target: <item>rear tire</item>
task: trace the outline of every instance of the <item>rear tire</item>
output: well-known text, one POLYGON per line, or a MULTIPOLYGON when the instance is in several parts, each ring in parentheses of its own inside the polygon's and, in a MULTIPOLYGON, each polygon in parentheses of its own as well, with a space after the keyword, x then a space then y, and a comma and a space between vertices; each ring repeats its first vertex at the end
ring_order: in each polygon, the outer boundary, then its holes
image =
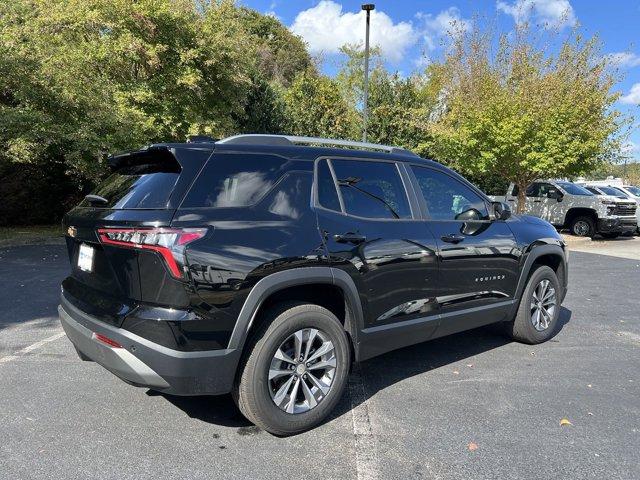
POLYGON ((576 236, 585 237, 593 237, 595 233, 595 223, 591 217, 585 216, 578 216, 571 221, 569 228, 571 233, 576 236))
POLYGON ((555 272, 549 266, 539 266, 531 275, 523 292, 518 310, 513 321, 506 324, 507 333, 515 340, 529 344, 539 344, 549 339, 556 333, 560 309, 561 287, 555 272), (540 309, 541 305, 546 308, 540 309))
POLYGON ((325 419, 341 398, 346 385, 351 359, 349 341, 343 327, 335 315, 325 308, 312 304, 289 303, 280 305, 266 313, 267 317, 249 342, 233 393, 240 410, 248 419, 261 428, 273 434, 281 436, 297 434, 316 426, 325 419), (314 359, 315 354, 323 351, 330 353, 314 359), (326 369, 316 366, 322 363, 329 365, 326 369))

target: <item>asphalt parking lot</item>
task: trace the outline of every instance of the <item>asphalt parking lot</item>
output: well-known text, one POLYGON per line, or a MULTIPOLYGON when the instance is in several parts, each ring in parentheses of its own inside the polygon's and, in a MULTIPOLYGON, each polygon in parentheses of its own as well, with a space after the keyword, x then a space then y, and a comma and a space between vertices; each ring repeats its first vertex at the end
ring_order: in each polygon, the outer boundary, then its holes
POLYGON ((619 241, 621 257, 593 246, 570 254, 570 289, 562 314, 562 329, 551 342, 534 347, 512 343, 484 328, 393 352, 362 364, 352 375, 348 391, 333 418, 315 430, 291 438, 277 438, 255 428, 240 416, 230 397, 172 398, 129 386, 95 364, 80 361, 61 331, 56 311, 60 280, 67 274, 68 264, 64 246, 26 246, 0 249, 0 479, 276 478, 363 479, 377 478, 490 479, 640 479, 640 314, 640 258, 640 238, 619 241), (562 418, 571 424, 560 426, 562 418))

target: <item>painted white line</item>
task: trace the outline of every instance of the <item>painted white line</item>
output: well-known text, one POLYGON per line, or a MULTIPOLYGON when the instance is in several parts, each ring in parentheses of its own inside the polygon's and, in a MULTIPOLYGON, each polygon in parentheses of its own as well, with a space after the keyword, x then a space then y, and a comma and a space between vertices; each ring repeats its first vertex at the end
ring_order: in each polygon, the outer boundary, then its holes
POLYGON ((352 418, 355 441, 356 466, 357 476, 357 480, 377 480, 380 476, 379 469, 378 452, 376 439, 372 431, 366 394, 360 368, 356 363, 351 373, 348 384, 351 403, 352 418))
POLYGON ((617 333, 619 334, 617 335, 622 336, 622 337, 635 342, 640 343, 640 335, 631 332, 621 331, 617 333))
POLYGON ((0 358, 0 364, 8 363, 41 347, 64 336, 65 335, 64 331, 63 331, 39 341, 32 344, 18 351, 11 355, 0 358))

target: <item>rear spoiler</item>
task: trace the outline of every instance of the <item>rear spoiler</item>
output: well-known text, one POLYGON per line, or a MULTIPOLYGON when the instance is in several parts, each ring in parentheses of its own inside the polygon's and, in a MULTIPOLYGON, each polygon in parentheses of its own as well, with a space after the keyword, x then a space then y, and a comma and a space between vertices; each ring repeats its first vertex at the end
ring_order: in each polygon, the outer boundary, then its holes
POLYGON ((179 173, 181 170, 181 166, 172 149, 167 146, 161 145, 154 145, 135 151, 122 153, 115 155, 111 155, 107 158, 107 162, 110 168, 114 172, 121 169, 134 167, 151 166, 156 167, 164 171, 179 173))

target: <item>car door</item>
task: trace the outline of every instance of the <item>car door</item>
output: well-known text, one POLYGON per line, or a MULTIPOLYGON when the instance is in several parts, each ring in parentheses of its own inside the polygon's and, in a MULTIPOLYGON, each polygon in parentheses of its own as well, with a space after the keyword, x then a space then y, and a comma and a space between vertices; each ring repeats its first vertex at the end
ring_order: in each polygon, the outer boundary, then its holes
POLYGON ((531 183, 527 188, 525 192, 526 199, 524 213, 530 215, 536 216, 542 218, 542 200, 540 196, 540 183, 531 183))
POLYGON ((519 277, 519 250, 514 236, 506 221, 491 219, 487 200, 468 183, 444 171, 427 166, 411 165, 409 169, 419 192, 426 218, 425 226, 436 239, 439 264, 438 289, 436 298, 442 317, 438 336, 500 320, 510 309, 514 301, 516 285, 519 277))
MULTIPOLYGON (((364 312, 364 323, 361 327, 365 334, 379 334, 379 341, 369 353, 373 355, 401 345, 402 339, 390 331, 396 326, 407 326, 413 319, 434 316, 435 297, 437 290, 437 264, 435 240, 430 232, 422 227, 417 203, 413 190, 407 191, 408 177, 395 162, 345 158, 322 158, 316 164, 316 207, 319 228, 324 239, 328 260, 333 267, 341 269, 353 279, 359 293, 364 312)), ((436 328, 436 322, 425 321, 412 324, 416 341, 426 340, 436 328)))
POLYGON ((563 224, 563 206, 561 203, 563 195, 561 191, 555 186, 549 183, 540 183, 538 186, 538 195, 536 199, 538 210, 537 216, 546 220, 553 224, 563 224))

